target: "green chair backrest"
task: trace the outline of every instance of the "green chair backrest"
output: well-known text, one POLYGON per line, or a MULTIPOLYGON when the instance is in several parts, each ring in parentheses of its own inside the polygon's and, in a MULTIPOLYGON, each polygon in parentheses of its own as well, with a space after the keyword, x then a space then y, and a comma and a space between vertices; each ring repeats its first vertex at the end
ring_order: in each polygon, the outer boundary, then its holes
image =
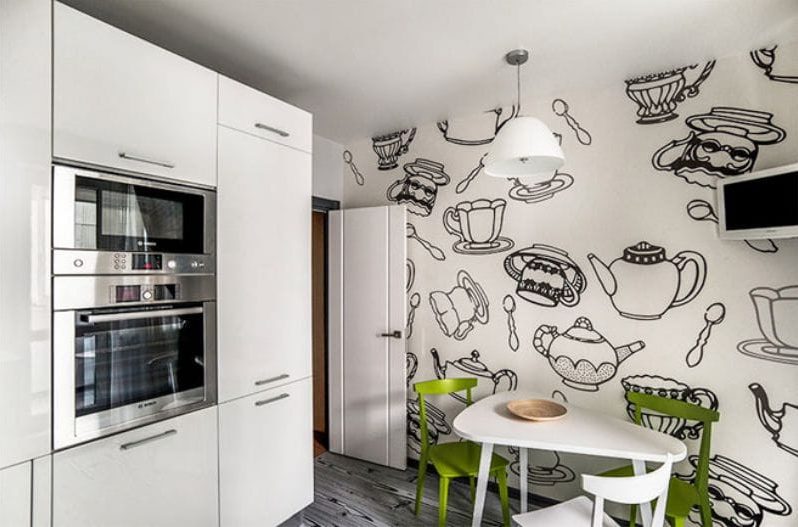
POLYGON ((466 405, 472 404, 472 389, 477 386, 477 378, 451 378, 418 382, 413 385, 414 389, 418 394, 420 413, 421 447, 421 456, 424 457, 429 447, 427 420, 425 399, 425 395, 437 395, 454 393, 455 392, 466 391, 466 405))
POLYGON ((665 397, 630 391, 626 393, 626 399, 634 405, 634 420, 638 425, 642 425, 642 409, 649 409, 661 414, 672 416, 691 421, 701 422, 703 426, 696 472, 695 485, 704 496, 708 491, 709 464, 711 440, 711 424, 720 420, 720 415, 718 411, 690 403, 665 397))

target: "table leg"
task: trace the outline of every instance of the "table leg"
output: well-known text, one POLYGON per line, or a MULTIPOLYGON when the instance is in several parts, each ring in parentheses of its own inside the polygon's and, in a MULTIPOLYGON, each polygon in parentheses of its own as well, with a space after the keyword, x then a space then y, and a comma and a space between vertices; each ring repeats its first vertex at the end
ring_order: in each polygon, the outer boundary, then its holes
POLYGON ((528 466, 528 449, 521 447, 519 449, 519 474, 520 496, 520 513, 524 513, 528 511, 528 480, 527 476, 528 466))
MULTIPOLYGON (((640 505, 641 516, 643 525, 645 527, 651 527, 652 523, 652 511, 650 502, 647 502, 640 505)), ((635 475, 644 475, 647 471, 645 462, 640 460, 632 460, 635 475)))
POLYGON ((478 476, 476 494, 472 516, 472 527, 480 527, 486 494, 493 448, 493 443, 482 443, 478 476))

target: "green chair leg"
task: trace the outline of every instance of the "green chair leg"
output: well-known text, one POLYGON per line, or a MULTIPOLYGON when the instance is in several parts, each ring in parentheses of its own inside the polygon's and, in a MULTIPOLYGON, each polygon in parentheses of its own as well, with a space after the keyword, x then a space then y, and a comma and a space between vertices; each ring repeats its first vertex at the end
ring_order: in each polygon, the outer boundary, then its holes
POLYGON ((683 517, 674 517, 672 518, 668 518, 670 523, 672 527, 685 527, 685 518, 683 517))
POLYGON ((701 523, 702 527, 712 527, 713 523, 712 521, 711 506, 708 498, 700 505, 701 519, 701 523))
POLYGON ((417 481, 416 498, 415 505, 415 515, 418 516, 420 512, 420 507, 422 502, 425 478, 427 468, 427 464, 426 459, 422 458, 419 462, 418 474, 417 481))
POLYGON ((446 519, 448 502, 448 495, 449 479, 444 477, 440 477, 439 484, 439 516, 438 527, 445 527, 446 523, 446 519))
POLYGON ((500 469, 496 474, 499 490, 500 500, 502 509, 504 526, 506 527, 510 527, 511 523, 509 504, 509 499, 505 468, 500 469))
POLYGON ((631 505, 630 510, 629 523, 630 527, 635 527, 637 524, 637 508, 638 508, 636 504, 632 504, 634 505, 631 505))
POLYGON ((475 495, 476 491, 475 484, 475 479, 473 476, 469 476, 470 494, 472 505, 475 500, 475 495))

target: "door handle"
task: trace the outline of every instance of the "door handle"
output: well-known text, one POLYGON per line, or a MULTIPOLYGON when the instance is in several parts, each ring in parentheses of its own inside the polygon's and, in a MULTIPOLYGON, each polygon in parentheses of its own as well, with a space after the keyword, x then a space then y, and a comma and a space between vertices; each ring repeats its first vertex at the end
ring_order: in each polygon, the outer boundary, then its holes
POLYGON ((290 136, 290 133, 287 132, 278 128, 273 127, 259 122, 256 122, 254 126, 257 128, 273 133, 285 138, 290 136))
POLYGON ((402 337, 402 332, 398 330, 388 333, 381 333, 380 335, 381 337, 392 338, 401 339, 402 337))
POLYGON ((151 159, 139 156, 132 155, 125 152, 119 152, 118 156, 123 159, 133 161, 159 166, 170 169, 176 168, 174 164, 170 162, 151 159))
POLYGON ((162 433, 149 437, 135 441, 123 444, 120 447, 121 450, 128 450, 155 441, 177 434, 177 430, 171 429, 162 433))

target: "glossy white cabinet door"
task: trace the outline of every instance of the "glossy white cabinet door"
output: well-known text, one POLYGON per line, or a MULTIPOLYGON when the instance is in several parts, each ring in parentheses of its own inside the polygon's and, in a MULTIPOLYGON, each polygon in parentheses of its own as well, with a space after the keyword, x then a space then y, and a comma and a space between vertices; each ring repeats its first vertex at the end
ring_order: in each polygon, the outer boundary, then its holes
POLYGON ((212 407, 56 453, 53 457, 53 526, 64 527, 212 527, 218 525, 218 464, 217 407, 212 407))
POLYGON ((17 527, 31 526, 31 489, 32 479, 31 475, 32 465, 29 461, 21 464, 0 470, 0 526, 17 527))
POLYGON ((53 88, 54 92, 53 139, 53 156, 206 185, 215 185, 217 98, 217 77, 216 73, 61 4, 55 2, 53 88))
POLYGON ((50 242, 49 238, 50 212, 50 49, 51 1, 0 0, 0 182, 0 355, 0 400, 2 404, 0 431, 0 467, 9 466, 50 453, 50 242))
POLYGON ((310 222, 311 218, 311 158, 309 154, 230 129, 219 127, 218 246, 218 343, 219 401, 225 401, 309 376, 311 372, 310 222))
POLYGON ((263 138, 308 152, 312 152, 312 115, 307 112, 226 77, 219 75, 219 123, 263 138))
POLYGON ((311 379, 307 378, 296 382, 220 405, 219 410, 220 450, 220 507, 221 527, 268 527, 277 525, 313 502, 312 398, 311 379))

